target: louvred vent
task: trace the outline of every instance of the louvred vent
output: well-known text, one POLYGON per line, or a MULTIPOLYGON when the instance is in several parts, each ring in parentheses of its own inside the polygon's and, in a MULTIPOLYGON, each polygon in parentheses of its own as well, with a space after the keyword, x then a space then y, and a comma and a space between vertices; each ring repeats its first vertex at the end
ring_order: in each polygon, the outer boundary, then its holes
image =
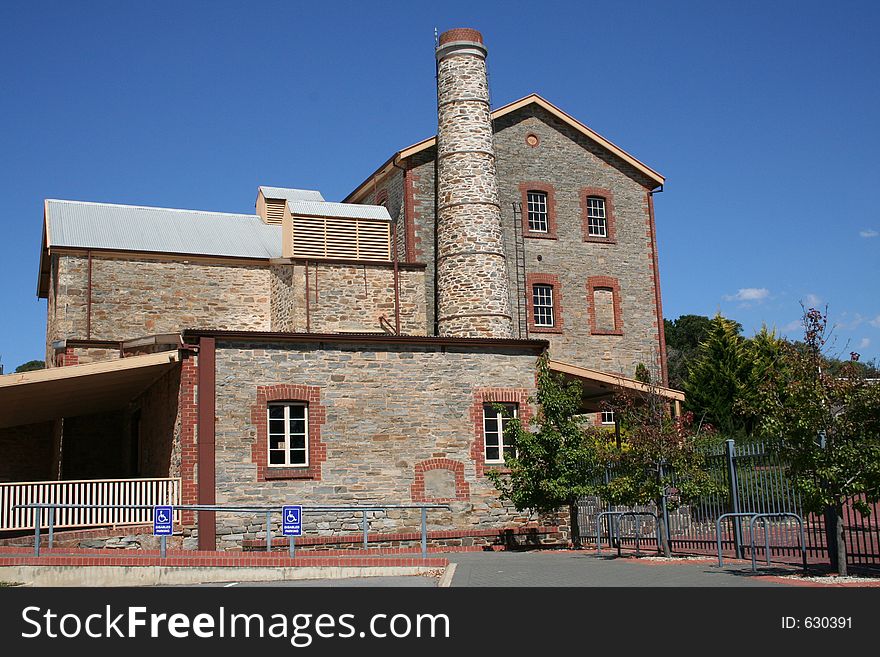
POLYGON ((292 217, 292 254, 294 258, 318 258, 387 261, 391 260, 390 243, 390 222, 361 219, 305 217, 292 217))
POLYGON ((266 199, 266 223, 273 224, 281 224, 284 212, 286 201, 283 199, 266 199))

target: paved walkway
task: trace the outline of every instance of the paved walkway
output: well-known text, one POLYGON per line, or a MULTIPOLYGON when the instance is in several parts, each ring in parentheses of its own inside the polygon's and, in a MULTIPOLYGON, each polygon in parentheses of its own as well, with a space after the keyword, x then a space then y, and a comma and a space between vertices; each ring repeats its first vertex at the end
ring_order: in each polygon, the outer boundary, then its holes
MULTIPOLYGON (((595 552, 539 551, 518 552, 466 552, 430 555, 448 558, 455 567, 451 587, 489 587, 498 586, 531 587, 543 586, 558 587, 727 587, 782 586, 780 582, 754 577, 748 564, 727 564, 721 570, 711 561, 664 562, 655 560, 597 556, 595 552)), ((246 582, 210 584, 204 586, 359 587, 436 587, 439 581, 436 577, 418 576, 395 576, 340 579, 307 580, 251 583, 246 582)), ((759 568, 758 575, 774 575, 792 573, 795 569, 781 568, 759 568)))
MULTIPOLYGON (((688 587, 777 586, 781 584, 752 576, 750 566, 741 564, 727 565, 721 569, 709 562, 686 562, 678 563, 599 556, 595 552, 539 551, 513 552, 498 552, 451 553, 445 556, 457 565, 451 586, 458 587, 514 586, 588 587, 617 586, 631 587, 650 586, 688 587)), ((758 575, 796 572, 788 569, 758 569, 758 575)))

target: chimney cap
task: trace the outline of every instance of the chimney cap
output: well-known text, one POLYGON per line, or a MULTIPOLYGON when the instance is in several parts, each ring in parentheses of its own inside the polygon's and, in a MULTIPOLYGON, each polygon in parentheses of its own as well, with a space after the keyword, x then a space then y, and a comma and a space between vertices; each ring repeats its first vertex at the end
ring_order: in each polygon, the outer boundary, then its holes
POLYGON ((479 31, 469 28, 456 28, 443 32, 440 36, 438 45, 442 46, 450 42, 474 42, 482 45, 484 43, 482 35, 479 31))

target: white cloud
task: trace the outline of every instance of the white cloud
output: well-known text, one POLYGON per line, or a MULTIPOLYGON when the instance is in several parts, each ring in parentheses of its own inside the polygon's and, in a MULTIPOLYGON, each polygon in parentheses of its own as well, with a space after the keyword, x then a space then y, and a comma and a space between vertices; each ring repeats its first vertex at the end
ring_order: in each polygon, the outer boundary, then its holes
POLYGON ((803 300, 803 304, 807 307, 817 308, 820 304, 821 305, 823 300, 818 296, 814 294, 810 293, 805 296, 803 300))
POLYGON ((879 315, 873 319, 869 322, 871 326, 878 328, 880 328, 880 315, 879 315))
POLYGON ((801 319, 797 319, 790 322, 782 327, 781 331, 785 333, 789 333, 802 330, 803 328, 803 322, 801 319))
POLYGON ((867 319, 858 312, 851 316, 846 312, 841 315, 840 321, 834 323, 834 327, 844 330, 854 330, 867 320, 867 319))
POLYGON ((871 340, 868 338, 863 337, 860 341, 858 345, 858 348, 863 349, 867 348, 871 345, 871 340))
POLYGON ((769 296, 769 290, 765 288, 742 288, 734 295, 725 295, 724 299, 728 301, 762 301, 769 296))
POLYGON ((860 231, 859 235, 863 238, 874 238, 880 236, 880 232, 876 230, 872 229, 868 229, 860 231))

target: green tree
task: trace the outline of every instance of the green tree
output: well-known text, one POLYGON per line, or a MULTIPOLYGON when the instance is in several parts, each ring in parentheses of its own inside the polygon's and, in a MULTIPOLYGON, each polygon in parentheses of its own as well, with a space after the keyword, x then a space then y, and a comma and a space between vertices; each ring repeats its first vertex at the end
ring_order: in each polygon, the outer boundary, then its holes
POLYGON ((711 321, 708 317, 699 315, 683 315, 675 320, 664 319, 664 331, 667 350, 667 369, 670 387, 677 389, 682 389, 687 377, 688 366, 695 356, 699 343, 705 339, 711 321))
POLYGON ((510 501, 519 511, 528 510, 541 514, 556 513, 562 507, 567 507, 569 511, 572 543, 580 547, 580 532, 578 520, 578 500, 594 490, 592 484, 601 470, 597 457, 596 447, 586 429, 586 420, 580 414, 582 395, 581 385, 550 372, 547 356, 539 359, 537 370, 537 390, 534 400, 538 406, 535 432, 529 430, 515 417, 505 427, 505 442, 515 446, 517 455, 504 458, 508 472, 489 471, 488 477, 500 492, 501 499, 510 501))
POLYGON ((600 489, 600 496, 611 503, 629 506, 653 503, 658 511, 661 541, 658 550, 668 557, 671 553, 664 509, 674 508, 680 504, 720 490, 705 463, 705 449, 716 440, 713 429, 695 424, 692 412, 676 419, 670 414, 668 402, 652 388, 647 392, 619 394, 611 405, 625 432, 625 439, 619 447, 604 434, 596 433, 597 437, 605 436, 599 459, 612 466, 615 476, 600 489), (667 495, 674 490, 675 496, 667 495))
POLYGON ((18 366, 15 370, 15 373, 27 372, 45 369, 46 366, 44 361, 40 360, 32 360, 18 366))
POLYGON ((699 345, 696 358, 690 366, 684 389, 686 393, 686 408, 694 413, 699 422, 708 422, 729 437, 745 432, 745 423, 736 405, 748 380, 750 365, 746 343, 739 333, 739 325, 718 314, 711 321, 705 338, 699 345))
MULTIPOLYGON (((786 345, 785 340, 777 337, 775 331, 769 329, 764 325, 752 338, 745 341, 745 358, 747 362, 745 379, 734 404, 734 413, 738 415, 742 423, 745 433, 750 436, 754 433, 760 418, 756 415, 755 410, 758 391, 764 383, 774 377, 778 382, 782 377, 777 377, 777 369, 786 367, 784 352, 786 345)), ((780 390, 780 394, 785 392, 780 390)))
POLYGON ((779 450, 789 476, 800 493, 806 510, 826 514, 829 552, 840 576, 847 574, 847 549, 843 533, 843 507, 848 499, 863 516, 870 513, 869 503, 880 500, 880 385, 865 378, 864 371, 853 363, 843 365, 837 373, 831 370, 823 353, 826 340, 827 314, 811 308, 803 316, 805 338, 803 343, 786 344, 783 351, 783 367, 771 368, 757 391, 753 412, 760 418, 759 432, 779 450))

